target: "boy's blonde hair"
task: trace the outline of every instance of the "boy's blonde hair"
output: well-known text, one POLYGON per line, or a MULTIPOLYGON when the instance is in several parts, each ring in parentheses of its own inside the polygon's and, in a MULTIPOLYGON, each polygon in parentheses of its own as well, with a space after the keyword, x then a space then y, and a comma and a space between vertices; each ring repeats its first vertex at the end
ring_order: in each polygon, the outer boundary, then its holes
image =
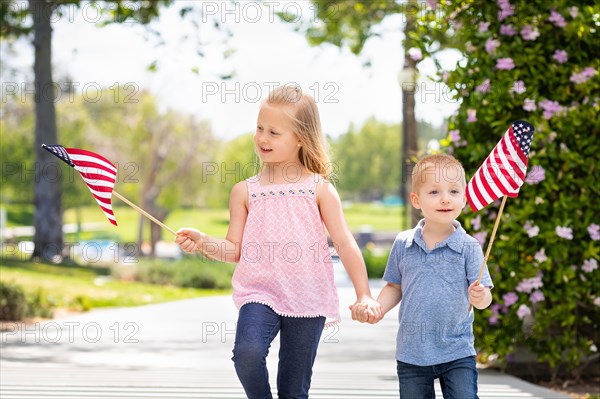
POLYGON ((312 172, 320 175, 326 178, 330 178, 330 160, 328 152, 328 146, 322 131, 318 109, 315 100, 309 94, 303 93, 300 87, 289 85, 275 87, 264 102, 271 105, 282 105, 293 111, 291 113, 284 111, 291 119, 294 130, 301 143, 301 147, 299 153, 299 157, 302 165, 312 172))
POLYGON ((426 178, 426 171, 432 168, 437 168, 442 172, 440 178, 449 180, 453 182, 460 182, 464 187, 466 186, 465 173, 463 166, 457 159, 450 155, 444 154, 436 154, 432 155, 428 155, 419 160, 415 165, 412 172, 412 192, 418 193, 418 191, 426 178))

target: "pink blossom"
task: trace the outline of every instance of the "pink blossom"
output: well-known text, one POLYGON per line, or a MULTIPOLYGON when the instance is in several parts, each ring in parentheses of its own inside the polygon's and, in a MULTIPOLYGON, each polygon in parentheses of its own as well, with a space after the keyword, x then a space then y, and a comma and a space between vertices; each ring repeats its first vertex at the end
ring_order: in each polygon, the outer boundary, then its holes
POLYGON ((512 70, 515 66, 512 58, 499 58, 497 61, 496 68, 500 70, 512 70))
POLYGON ((531 311, 529 307, 524 304, 521 304, 518 309, 517 311, 517 315, 519 319, 522 319, 531 314, 531 311))
POLYGON ((522 94, 526 91, 526 87, 523 81, 522 80, 518 80, 513 83, 513 88, 512 86, 511 91, 517 94, 522 94))
POLYGON ((545 248, 541 248, 534 256, 534 258, 538 263, 542 263, 548 260, 548 259, 545 253, 545 248))
POLYGON ((562 64, 568 61, 568 54, 565 50, 561 50, 559 49, 555 51, 553 55, 553 59, 557 61, 558 63, 562 64))
POLYGON ((474 230, 480 230, 481 226, 481 216, 479 213, 476 218, 471 219, 471 224, 474 230))
POLYGON ((564 109, 558 102, 545 99, 541 101, 537 104, 544 110, 543 117, 546 119, 551 119, 555 114, 562 113, 564 109))
POLYGON ((582 270, 588 273, 589 273, 598 268, 598 263, 596 259, 592 258, 585 260, 583 266, 582 265, 582 270))
POLYGON ((427 0, 427 3, 429 7, 435 10, 437 6, 437 0, 427 0))
POLYGON ((503 299, 505 306, 510 306, 517 302, 518 301, 518 297, 516 293, 514 292, 510 292, 508 293, 503 295, 502 299, 503 299))
POLYGON ((599 306, 600 308, 600 297, 596 297, 593 302, 593 303, 595 306, 599 306))
POLYGON ((480 244, 483 247, 485 243, 487 235, 487 232, 485 231, 481 232, 480 232, 473 234, 473 236, 480 244))
POLYGON ((545 300, 545 297, 542 291, 538 290, 536 291, 534 291, 530 296, 530 300, 533 304, 534 303, 540 302, 545 300))
POLYGON ((490 24, 489 22, 480 22, 479 24, 478 31, 481 32, 487 32, 490 24))
POLYGON ((486 41, 485 46, 486 53, 493 54, 500 45, 500 42, 501 41, 490 38, 489 37, 486 41))
POLYGON ((514 8, 514 6, 510 4, 508 0, 498 0, 497 3, 500 9, 498 13, 498 19, 501 21, 508 17, 509 16, 514 15, 515 6, 514 8))
POLYGON ((480 92, 482 93, 486 93, 489 91, 490 87, 490 79, 485 79, 480 85, 476 86, 475 90, 480 92))
POLYGON ((578 7, 574 6, 573 6, 569 8, 569 12, 571 16, 573 19, 577 17, 578 13, 578 7))
POLYGON ((593 223, 588 226, 587 230, 590 236, 593 241, 597 241, 600 240, 600 226, 596 224, 593 223))
POLYGON ((500 34, 507 36, 513 36, 517 34, 517 32, 515 28, 511 25, 507 24, 508 25, 501 25, 500 30, 500 34))
POLYGON ((548 21, 552 23, 556 26, 562 28, 566 27, 566 22, 563 16, 559 13, 552 9, 550 17, 549 16, 548 21))
POLYGON ((525 25, 521 30, 520 34, 524 40, 532 41, 537 39, 540 35, 539 31, 535 28, 529 25, 525 25))
POLYGON ((408 53, 411 59, 415 60, 413 61, 418 61, 422 59, 423 58, 422 53, 420 48, 416 48, 414 47, 409 49, 408 53))
POLYGON ((468 109, 467 112, 467 122, 470 123, 475 122, 477 121, 476 114, 476 110, 474 109, 468 109))
POLYGON ((506 306, 499 303, 495 303, 490 306, 490 311, 495 315, 502 313, 506 314, 508 310, 508 309, 506 306))
POLYGON ((544 285, 541 279, 542 278, 541 274, 538 274, 538 276, 522 280, 517 286, 516 291, 521 292, 530 293, 532 290, 540 288, 544 285))
POLYGON ((491 325, 497 325, 498 323, 498 317, 495 315, 488 317, 488 323, 491 325))
POLYGON ((526 111, 531 112, 535 111, 537 108, 535 101, 535 100, 527 98, 524 101, 523 109, 526 111))
POLYGON ((538 165, 534 165, 526 176, 525 181, 526 183, 531 184, 537 184, 544 180, 545 180, 545 172, 544 168, 538 165))
POLYGON ((534 237, 538 235, 539 231, 539 227, 535 225, 533 225, 531 221, 527 220, 524 226, 524 227, 529 237, 534 237))
POLYGON ((573 83, 579 84, 584 83, 597 73, 597 71, 592 67, 586 67, 582 72, 578 73, 573 73, 571 77, 570 76, 570 81, 575 82, 573 83))
POLYGON ((573 238, 572 228, 560 226, 556 226, 555 230, 557 235, 558 236, 565 239, 572 240, 573 238))

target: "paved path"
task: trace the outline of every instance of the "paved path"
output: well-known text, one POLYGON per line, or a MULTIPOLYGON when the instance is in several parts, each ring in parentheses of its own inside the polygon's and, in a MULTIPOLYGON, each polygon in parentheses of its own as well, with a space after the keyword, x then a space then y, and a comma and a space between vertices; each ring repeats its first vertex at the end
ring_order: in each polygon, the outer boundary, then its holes
MULTIPOLYGON (((29 326, 25 329, 9 331, 1 334, 0 381, 0 399, 51 398, 244 398, 243 391, 235 375, 231 358, 237 312, 229 295, 138 307, 95 311, 29 326)), ((398 398, 394 353, 396 326, 395 317, 388 315, 378 326, 364 325, 350 321, 347 311, 343 310, 344 320, 341 325, 324 331, 315 366, 311 397, 317 399, 342 398, 398 398)), ((481 370, 479 382, 480 398, 545 398, 567 399, 564 396, 497 372, 481 370)), ((278 345, 276 339, 267 362, 274 382, 278 345)), ((352 302, 353 289, 344 286, 339 292, 343 309, 352 302)))

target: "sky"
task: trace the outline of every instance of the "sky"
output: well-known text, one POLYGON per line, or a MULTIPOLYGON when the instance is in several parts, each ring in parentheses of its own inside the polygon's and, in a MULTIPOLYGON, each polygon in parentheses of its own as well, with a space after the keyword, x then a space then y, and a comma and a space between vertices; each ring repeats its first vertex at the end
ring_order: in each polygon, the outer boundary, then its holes
MULTIPOLYGON (((297 83, 317 100, 324 132, 334 137, 347 131, 351 123, 358 127, 371 116, 388 123, 401 123, 401 88, 398 77, 403 65, 402 32, 403 16, 388 16, 378 28, 382 36, 369 39, 360 56, 329 44, 311 47, 302 33, 295 32, 293 24, 283 22, 275 15, 275 11, 290 11, 314 21, 314 10, 308 1, 272 1, 266 5, 248 1, 233 3, 217 1, 204 1, 199 9, 205 13, 194 16, 199 28, 194 30, 191 19, 181 20, 179 10, 190 3, 179 1, 162 11, 159 19, 149 26, 162 34, 159 39, 138 23, 114 24, 99 28, 96 23, 100 20, 97 7, 89 3, 80 8, 69 6, 53 22, 53 60, 55 80, 68 74, 82 91, 94 99, 97 87, 113 87, 113 97, 118 94, 121 101, 138 90, 146 89, 155 94, 162 109, 172 109, 210 121, 215 136, 228 139, 253 131, 260 102, 276 84, 297 83), (212 28, 214 18, 233 34, 227 41, 224 32, 212 28), (231 80, 222 80, 219 76, 234 72, 231 80), (199 38, 204 58, 197 55, 199 38), (153 73, 147 69, 154 62, 157 68, 153 73), (362 66, 368 59, 373 64, 368 68, 362 66), (228 58, 222 54, 232 49, 228 58), (117 84, 126 89, 117 91, 117 84)), ((439 126, 458 106, 448 98, 445 90, 437 85, 420 80, 416 97, 416 118, 439 126)), ((23 40, 15 44, 10 67, 31 68, 33 61, 33 47, 23 40)), ((447 69, 459 60, 455 54, 448 54, 441 61, 447 69)), ((433 73, 432 64, 422 63, 421 68, 424 75, 433 73)))

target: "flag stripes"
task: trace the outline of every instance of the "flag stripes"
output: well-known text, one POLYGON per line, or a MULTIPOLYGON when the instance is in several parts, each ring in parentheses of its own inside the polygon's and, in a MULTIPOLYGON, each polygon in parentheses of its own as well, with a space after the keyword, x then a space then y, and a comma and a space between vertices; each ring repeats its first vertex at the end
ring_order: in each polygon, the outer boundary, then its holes
POLYGON ((106 216, 113 225, 117 225, 111 202, 113 189, 116 181, 117 171, 117 167, 107 159, 100 155, 90 151, 74 148, 66 148, 59 145, 43 145, 44 148, 68 164, 74 167, 79 173, 98 204, 106 216))
POLYGON ((534 127, 526 121, 515 121, 508 129, 505 134, 471 179, 467 185, 466 194, 469 205, 474 211, 478 211, 500 197, 505 195, 516 198, 525 178, 528 162, 528 156, 534 131, 534 127))

